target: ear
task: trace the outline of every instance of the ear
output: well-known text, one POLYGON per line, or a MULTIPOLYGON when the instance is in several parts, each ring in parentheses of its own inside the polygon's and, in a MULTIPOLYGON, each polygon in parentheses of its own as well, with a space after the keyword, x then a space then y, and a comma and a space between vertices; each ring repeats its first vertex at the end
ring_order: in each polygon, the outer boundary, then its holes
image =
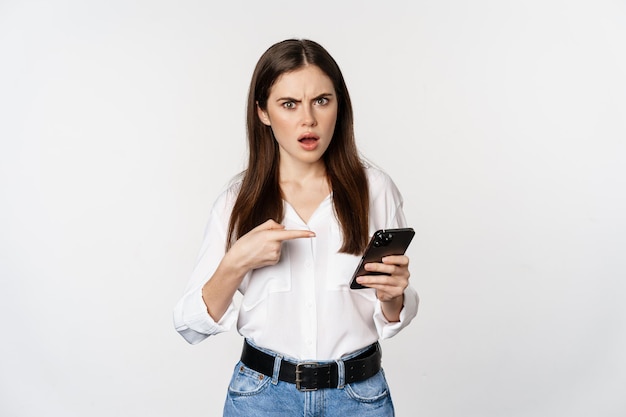
POLYGON ((257 114, 261 122, 268 126, 271 126, 271 121, 270 121, 268 113, 259 106, 258 101, 256 104, 257 112, 257 114))

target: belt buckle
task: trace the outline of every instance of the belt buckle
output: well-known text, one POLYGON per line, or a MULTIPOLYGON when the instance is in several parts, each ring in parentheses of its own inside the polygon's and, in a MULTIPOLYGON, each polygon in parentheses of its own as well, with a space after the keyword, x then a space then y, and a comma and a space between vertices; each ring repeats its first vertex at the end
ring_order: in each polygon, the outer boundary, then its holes
POLYGON ((313 388, 303 388, 301 385, 302 382, 301 375, 303 371, 301 368, 303 367, 305 368, 315 366, 320 364, 317 362, 301 362, 296 364, 295 375, 295 383, 297 390, 302 392, 315 391, 319 389, 317 387, 313 388))

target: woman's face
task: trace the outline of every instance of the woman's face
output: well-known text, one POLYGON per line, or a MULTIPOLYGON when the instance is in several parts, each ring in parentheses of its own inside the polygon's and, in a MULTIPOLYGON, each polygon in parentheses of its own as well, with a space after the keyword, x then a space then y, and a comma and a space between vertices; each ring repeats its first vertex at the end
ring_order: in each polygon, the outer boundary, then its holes
POLYGON ((285 164, 315 164, 320 162, 321 158, 331 142, 336 123, 338 106, 336 94, 331 79, 315 65, 308 65, 294 71, 282 74, 273 85, 270 91, 265 110, 257 107, 258 115, 261 121, 272 129, 280 150, 281 166, 285 164))

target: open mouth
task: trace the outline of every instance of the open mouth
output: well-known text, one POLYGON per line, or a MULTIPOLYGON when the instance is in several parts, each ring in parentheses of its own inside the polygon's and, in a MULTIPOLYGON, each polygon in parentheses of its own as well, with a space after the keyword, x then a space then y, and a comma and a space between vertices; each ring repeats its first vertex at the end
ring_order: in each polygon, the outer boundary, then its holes
POLYGON ((316 135, 312 134, 304 134, 297 140, 301 143, 306 144, 312 144, 318 141, 319 139, 320 138, 316 135))
POLYGON ((314 138, 304 138, 299 140, 299 142, 303 144, 311 144, 316 143, 318 139, 314 138))
POLYGON ((313 150, 317 147, 319 139, 318 135, 308 133, 303 135, 298 139, 298 140, 302 147, 306 150, 313 150))

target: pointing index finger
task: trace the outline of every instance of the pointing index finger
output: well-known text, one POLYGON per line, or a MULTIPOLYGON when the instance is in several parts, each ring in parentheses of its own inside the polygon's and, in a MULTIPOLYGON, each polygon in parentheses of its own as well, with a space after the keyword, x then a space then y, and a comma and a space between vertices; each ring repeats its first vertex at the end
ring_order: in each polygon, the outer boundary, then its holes
POLYGON ((301 230, 285 229, 281 230, 279 229, 275 229, 271 232, 276 236, 276 240, 280 241, 297 239, 302 238, 311 238, 316 236, 315 233, 309 230, 301 230))

